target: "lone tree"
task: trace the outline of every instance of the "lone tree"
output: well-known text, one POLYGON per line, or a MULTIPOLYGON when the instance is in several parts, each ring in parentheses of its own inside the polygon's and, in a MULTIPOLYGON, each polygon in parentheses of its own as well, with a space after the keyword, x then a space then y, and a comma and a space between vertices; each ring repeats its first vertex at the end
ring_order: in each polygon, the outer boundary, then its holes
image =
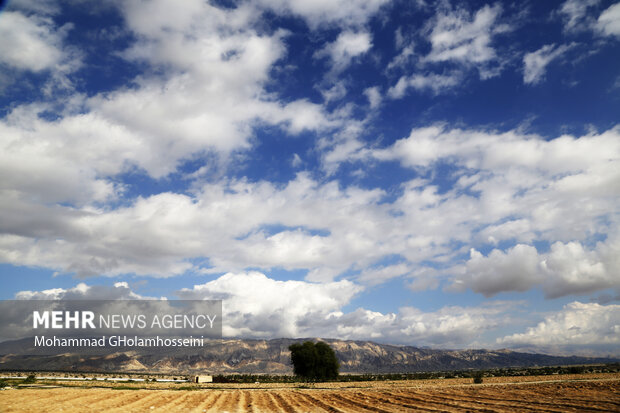
POLYGON ((294 370, 294 374, 304 378, 304 379, 314 381, 323 381, 337 378, 339 371, 339 364, 335 354, 331 347, 323 342, 314 343, 310 341, 307 341, 302 344, 297 343, 289 346, 291 353, 291 360, 294 370))

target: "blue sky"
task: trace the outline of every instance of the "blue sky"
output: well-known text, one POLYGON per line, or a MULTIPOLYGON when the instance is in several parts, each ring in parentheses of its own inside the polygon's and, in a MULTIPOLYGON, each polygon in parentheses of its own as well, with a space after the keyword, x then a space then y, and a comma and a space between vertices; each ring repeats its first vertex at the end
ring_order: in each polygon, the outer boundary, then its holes
POLYGON ((0 15, 0 245, 1 298, 224 298, 224 335, 261 338, 322 336, 445 348, 511 348, 561 354, 620 355, 620 201, 620 4, 603 0, 531 2, 342 0, 324 2, 295 0, 217 1, 13 1, 6 3, 0 15))

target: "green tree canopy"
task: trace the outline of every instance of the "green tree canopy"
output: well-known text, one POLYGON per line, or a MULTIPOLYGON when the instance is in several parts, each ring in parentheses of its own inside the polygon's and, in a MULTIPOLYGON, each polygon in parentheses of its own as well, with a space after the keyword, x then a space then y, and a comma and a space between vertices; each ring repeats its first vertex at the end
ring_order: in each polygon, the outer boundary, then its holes
POLYGON ((310 341, 307 341, 302 344, 297 343, 289 346, 291 353, 291 360, 295 374, 308 380, 314 380, 318 381, 334 379, 338 378, 339 367, 339 363, 333 350, 330 346, 323 342, 314 343, 310 341))

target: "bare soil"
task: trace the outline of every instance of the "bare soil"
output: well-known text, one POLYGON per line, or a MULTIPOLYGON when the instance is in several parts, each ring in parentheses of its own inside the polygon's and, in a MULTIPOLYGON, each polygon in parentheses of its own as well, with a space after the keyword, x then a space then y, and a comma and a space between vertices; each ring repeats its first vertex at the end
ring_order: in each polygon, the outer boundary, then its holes
POLYGON ((145 389, 128 389, 126 385, 111 385, 107 388, 87 386, 91 383, 80 383, 81 387, 30 387, 0 391, 0 412, 145 412, 393 412, 413 411, 420 412, 465 412, 472 411, 495 412, 620 412, 620 374, 589 374, 583 375, 485 378, 483 384, 472 384, 472 379, 455 379, 412 381, 345 383, 324 383, 312 385, 288 384, 258 384, 244 385, 228 384, 195 386, 192 390, 178 390, 178 385, 145 389))

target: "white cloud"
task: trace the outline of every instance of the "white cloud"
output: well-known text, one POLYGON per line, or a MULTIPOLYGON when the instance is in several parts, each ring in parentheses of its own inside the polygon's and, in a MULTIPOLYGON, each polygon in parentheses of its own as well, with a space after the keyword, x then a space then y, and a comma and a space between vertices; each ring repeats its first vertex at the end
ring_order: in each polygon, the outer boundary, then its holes
POLYGON ((50 18, 34 15, 27 16, 17 11, 5 11, 0 20, 0 36, 3 40, 0 44, 0 62, 15 68, 37 72, 54 68, 66 57, 63 51, 63 39, 65 35, 66 29, 56 28, 50 18))
MULTIPOLYGON (((566 174, 556 182, 560 185, 569 185, 565 178, 576 178, 588 170, 596 170, 600 167, 612 166, 620 157, 620 143, 616 140, 620 134, 620 128, 616 127, 599 134, 594 133, 577 138, 565 135, 554 139, 544 140, 535 135, 525 135, 516 131, 500 133, 472 130, 453 129, 445 130, 444 126, 438 124, 433 126, 412 129, 409 137, 397 141, 387 149, 376 149, 371 154, 380 160, 398 160, 405 166, 426 168, 441 160, 451 160, 454 164, 468 168, 501 172, 499 168, 506 170, 512 167, 521 167, 530 169, 533 173, 566 174)), ((610 168, 607 173, 613 173, 610 168)))
POLYGON ((295 168, 297 168, 301 166, 303 162, 300 156, 296 153, 294 153, 291 162, 291 166, 295 168))
POLYGON ((523 79, 524 83, 534 85, 540 83, 544 78, 547 66, 554 60, 560 57, 574 46, 574 43, 569 45, 562 45, 557 47, 553 44, 546 45, 534 52, 525 54, 523 59, 524 65, 524 74, 523 79))
POLYGON ((600 0, 568 0, 563 3, 559 10, 560 16, 561 14, 565 22, 564 30, 568 32, 575 31, 585 30, 591 25, 590 18, 588 15, 588 9, 600 3, 600 0))
POLYGON ((445 347, 474 345, 481 331, 489 330, 501 325, 500 318, 513 305, 500 303, 491 303, 482 307, 445 307, 433 312, 424 312, 412 307, 402 307, 398 314, 392 313, 385 314, 362 308, 349 313, 342 313, 342 307, 363 290, 359 285, 346 281, 318 284, 296 281, 277 281, 255 272, 227 274, 207 283, 178 291, 179 297, 189 299, 224 299, 224 335, 231 336, 258 337, 334 337, 346 339, 388 339, 394 343, 406 343, 418 345, 431 345, 445 347))
MULTIPOLYGON (((341 309, 363 290, 361 286, 346 280, 321 284, 290 280, 278 281, 257 272, 227 273, 208 282, 179 290, 175 294, 181 299, 201 300, 206 299, 223 300, 223 335, 229 337, 253 338, 294 337, 335 337, 343 339, 368 339, 419 346, 431 346, 439 348, 487 348, 501 346, 524 350, 559 354, 606 355, 617 356, 620 327, 620 306, 574 302, 565 306, 562 310, 549 314, 537 326, 527 328, 525 333, 517 333, 500 338, 495 343, 485 341, 484 335, 497 329, 521 324, 516 317, 523 302, 491 301, 477 307, 446 306, 434 311, 425 311, 412 307, 401 307, 397 313, 383 313, 362 308, 346 313, 341 309)), ((153 299, 135 293, 125 281, 109 286, 87 285, 83 283, 69 289, 57 288, 41 291, 22 291, 15 294, 18 300, 132 300, 153 299)), ((117 301, 119 308, 124 306, 123 301, 117 301)))
POLYGON ((423 59, 429 62, 441 62, 452 61, 467 65, 472 65, 479 68, 481 78, 486 78, 494 75, 493 71, 489 69, 489 63, 497 59, 496 53, 492 46, 493 36, 500 33, 510 30, 509 26, 499 23, 498 19, 502 11, 500 5, 490 6, 486 5, 472 15, 464 9, 440 11, 428 27, 430 32, 428 38, 432 46, 431 52, 423 59))
POLYGON ((331 87, 329 89, 321 90, 320 91, 326 103, 334 101, 338 101, 344 98, 347 94, 347 90, 343 82, 339 81, 331 87))
POLYGON ((614 4, 604 11, 599 17, 596 23, 596 27, 599 31, 605 35, 610 36, 615 36, 620 37, 620 4, 614 4))
POLYGON ((415 55, 414 50, 415 46, 413 43, 404 47, 402 51, 387 65, 386 70, 388 71, 400 68, 406 68, 414 57, 415 55))
POLYGON ((620 343, 620 305, 601 305, 593 303, 586 303, 574 302, 566 305, 562 310, 549 315, 535 327, 528 328, 525 333, 518 333, 498 339, 498 344, 529 350, 544 351, 551 353, 570 355, 574 354, 619 356, 618 350, 620 343))
POLYGON ((361 272, 357 278, 358 282, 368 285, 376 285, 387 282, 392 279, 404 276, 412 272, 412 268, 408 265, 403 263, 390 265, 379 267, 369 268, 361 272))
POLYGON ((45 79, 45 83, 40 86, 40 92, 47 98, 58 92, 64 93, 74 89, 74 80, 71 75, 82 66, 82 53, 76 48, 66 43, 67 34, 74 29, 73 23, 67 23, 61 26, 56 25, 54 19, 60 8, 55 2, 49 1, 34 2, 25 1, 11 3, 3 13, 0 22, 0 38, 4 39, 0 46, 0 67, 4 68, 2 75, 1 83, 30 85, 21 77, 28 72, 33 72, 45 79))
MULTIPOLYGON (((291 337, 315 337, 349 339, 370 339, 412 345, 448 348, 461 347, 481 347, 493 344, 480 341, 481 334, 509 323, 512 317, 509 313, 519 303, 503 302, 490 302, 478 307, 447 306, 434 311, 425 312, 413 307, 401 307, 398 313, 383 313, 362 308, 346 313, 341 310, 363 291, 362 286, 346 280, 320 284, 293 280, 281 281, 270 278, 259 272, 226 273, 213 280, 176 291, 178 298, 185 300, 222 300, 223 332, 224 337, 258 338, 291 337)), ((15 294, 18 300, 117 300, 115 306, 125 311, 133 305, 130 300, 153 299, 135 294, 127 283, 121 282, 111 286, 89 285, 82 283, 69 289, 58 288, 41 291, 22 291, 15 294)))
POLYGON ((312 1, 300 0, 258 0, 257 4, 270 9, 279 14, 292 14, 304 18, 309 26, 314 29, 329 24, 337 24, 345 26, 359 26, 365 24, 372 16, 376 14, 381 7, 389 2, 389 0, 316 0, 312 1))
POLYGON ((379 89, 379 87, 375 86, 376 87, 371 87, 364 90, 364 94, 367 98, 371 109, 375 109, 379 107, 381 105, 382 99, 381 93, 379 89))
POLYGON ((459 280, 474 291, 490 296, 503 291, 526 291, 539 282, 537 275, 539 263, 539 258, 535 247, 519 244, 507 251, 494 250, 486 257, 474 249, 471 250, 470 257, 466 264, 466 275, 459 280))
MULTIPOLYGON (((1 120, 0 167, 3 178, 0 187, 13 202, 60 202, 81 205, 89 201, 101 202, 116 198, 122 191, 122 186, 111 182, 118 175, 138 167, 154 178, 162 178, 177 170, 179 164, 199 153, 213 155, 217 164, 226 164, 234 152, 251 148, 254 125, 262 123, 279 125, 292 135, 308 130, 324 131, 340 127, 345 120, 331 118, 320 105, 302 99, 282 104, 263 90, 273 64, 284 54, 283 32, 278 31, 269 35, 259 35, 252 28, 255 17, 249 5, 233 9, 219 9, 202 2, 186 2, 181 6, 159 1, 140 2, 122 2, 122 10, 129 27, 140 40, 122 54, 128 59, 145 61, 162 70, 157 76, 144 75, 134 79, 134 86, 90 97, 74 95, 64 100, 65 107, 56 121, 48 121, 39 116, 47 110, 59 111, 50 104, 33 104, 17 106, 1 120)), ((53 30, 52 20, 40 18, 38 29, 45 40, 57 47, 50 52, 36 50, 21 60, 36 70, 55 66, 51 84, 58 86, 65 69, 58 69, 67 63, 60 47, 61 36, 53 30)), ((15 16, 25 20, 15 36, 27 36, 33 22, 16 12, 3 14, 0 24, 9 24, 15 16)), ((0 58, 14 59, 8 50, 0 58)), ((26 46, 20 53, 29 53, 26 46)))
POLYGON ((346 69, 351 63, 353 59, 366 53, 372 46, 371 38, 369 32, 357 31, 342 31, 335 41, 326 45, 323 49, 319 50, 314 54, 315 58, 329 57, 332 69, 332 73, 339 73, 346 69))
POLYGON ((229 273, 201 285, 196 285, 191 289, 182 289, 176 293, 183 299, 223 299, 224 335, 236 337, 306 337, 314 322, 326 318, 331 313, 340 309, 362 290, 358 285, 346 280, 321 284, 310 283, 301 281, 277 281, 257 272, 229 273))
POLYGON ((547 278, 544 282, 544 288, 547 296, 553 298, 571 294, 582 294, 613 287, 620 284, 620 262, 618 258, 620 251, 620 239, 616 238, 597 245, 596 249, 588 251, 578 242, 563 243, 559 242, 554 243, 541 265, 547 278))
POLYGON ((205 185, 192 197, 180 194, 164 193, 136 200, 134 204, 109 211, 91 208, 82 209, 37 207, 6 197, 6 208, 2 209, 3 235, 0 239, 0 258, 6 262, 42 265, 85 276, 97 274, 114 275, 132 273, 168 276, 181 273, 193 267, 187 260, 193 257, 208 257, 215 271, 227 271, 259 266, 268 268, 280 266, 289 269, 326 267, 335 269, 333 277, 358 261, 362 262, 377 261, 385 252, 385 248, 376 248, 373 239, 378 237, 381 229, 373 223, 382 220, 387 214, 386 208, 374 205, 381 196, 381 191, 352 188, 340 190, 336 181, 321 186, 302 174, 282 188, 266 182, 251 184, 242 181, 205 185), (278 224, 287 228, 271 234, 265 227, 278 224), (31 211, 38 219, 18 219, 25 211, 31 211), (313 235, 309 230, 328 230, 329 234, 313 235), (362 228, 355 222, 368 222, 362 228))
POLYGON ((620 282, 620 264, 616 258, 620 252, 620 243, 614 238, 607 242, 598 244, 595 249, 588 251, 578 242, 555 242, 548 253, 540 253, 532 246, 519 244, 505 252, 495 249, 486 257, 477 251, 472 249, 470 258, 465 267, 463 275, 459 277, 455 285, 469 287, 474 291, 489 296, 505 291, 525 291, 541 285, 547 298, 555 298, 573 294, 586 294, 617 286, 620 282))
MULTIPOLYGON (((617 128, 600 134, 592 134, 577 138, 565 136, 547 141, 514 132, 500 134, 458 130, 446 131, 438 125, 413 130, 409 137, 396 142, 388 148, 367 151, 375 160, 398 160, 404 166, 416 169, 423 173, 433 171, 437 162, 448 161, 459 170, 453 174, 457 182, 452 191, 439 195, 437 189, 424 182, 412 182, 394 204, 396 211, 412 211, 406 217, 415 223, 415 233, 420 239, 421 252, 430 244, 440 257, 439 239, 462 240, 465 244, 474 241, 496 245, 500 242, 519 242, 524 244, 507 251, 497 250, 485 258, 474 252, 467 266, 456 272, 464 271, 455 286, 461 285, 489 295, 502 291, 522 291, 541 285, 548 296, 591 293, 617 284, 617 270, 607 251, 618 251, 618 245, 614 240, 618 231, 616 198, 620 192, 619 177, 616 165, 620 159, 620 142, 617 128), (567 262, 566 268, 548 266, 543 272, 542 261, 566 250, 570 250, 572 260, 558 259, 557 263, 567 262), (545 240, 553 245, 550 255, 540 254, 526 243, 545 240), (606 234, 608 240, 586 253, 584 244, 595 240, 598 234, 606 234), (444 228, 451 228, 451 235, 443 233, 444 228), (601 273, 599 262, 607 268, 601 273)), ((416 256, 409 255, 410 262, 416 262, 416 256)))
POLYGON ((137 300, 152 299, 152 297, 147 297, 134 293, 127 282, 118 282, 110 286, 106 286, 100 285, 90 286, 84 283, 78 283, 75 287, 66 289, 60 288, 56 288, 39 291, 21 291, 15 294, 15 299, 20 300, 137 300))
MULTIPOLYGON (((98 152, 81 143, 81 133, 63 134, 75 122, 95 122, 93 114, 71 117, 53 124, 14 112, 3 124, 6 145, 2 186, 0 260, 17 265, 38 265, 83 276, 133 273, 165 277, 189 271, 228 272, 250 268, 308 270, 307 280, 328 282, 348 270, 364 272, 388 256, 400 256, 407 265, 423 269, 431 262, 451 267, 465 264, 459 256, 477 245, 509 243, 531 244, 534 240, 567 245, 574 241, 584 247, 583 257, 573 253, 574 268, 593 268, 576 272, 589 278, 569 277, 567 268, 561 269, 549 259, 549 283, 564 295, 604 289, 614 282, 609 269, 600 277, 596 275, 597 262, 609 265, 603 249, 618 250, 612 239, 618 231, 616 197, 620 192, 617 164, 620 158, 619 129, 578 137, 564 136, 547 141, 513 131, 502 133, 432 127, 411 130, 411 135, 386 148, 370 150, 357 141, 352 149, 342 149, 342 160, 356 150, 361 160, 397 161, 426 175, 439 162, 449 160, 454 167, 454 188, 441 192, 427 181, 415 180, 405 183, 399 195, 387 203, 382 189, 342 188, 336 180, 315 181, 303 172, 284 185, 231 179, 204 185, 195 183, 192 194, 163 193, 142 198, 119 208, 89 206, 89 196, 104 201, 121 190, 100 177, 123 168, 133 144, 122 128, 101 129, 114 132, 103 137, 98 152), (596 248, 586 247, 602 235, 610 239, 596 248), (191 263, 194 258, 209 260, 206 268, 191 263), (48 173, 37 173, 37 165, 45 163, 48 173), (71 200, 72 206, 53 205, 71 200), (38 163, 25 161, 37 155, 38 163), (25 125, 41 133, 28 132, 25 125)), ((412 289, 435 288, 438 277, 447 277, 447 271, 403 277, 412 289)), ((544 281, 518 280, 500 278, 498 290, 541 286, 551 292, 544 281)))
POLYGON ((459 84, 461 77, 459 73, 454 73, 447 75, 431 74, 420 75, 422 74, 416 74, 409 76, 402 76, 396 84, 388 89, 387 94, 391 99, 400 99, 406 94, 408 89, 411 88, 421 91, 425 91, 429 90, 436 95, 451 89, 459 84))

